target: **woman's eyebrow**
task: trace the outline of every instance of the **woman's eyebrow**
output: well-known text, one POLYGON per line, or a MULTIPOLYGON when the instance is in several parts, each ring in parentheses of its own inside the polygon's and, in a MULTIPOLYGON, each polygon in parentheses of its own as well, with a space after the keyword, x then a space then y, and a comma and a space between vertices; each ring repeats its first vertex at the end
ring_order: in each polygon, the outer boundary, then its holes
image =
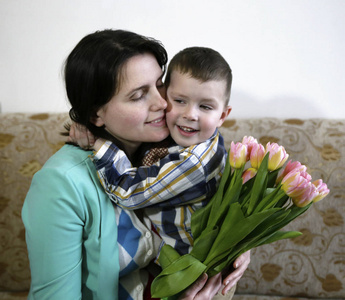
POLYGON ((125 96, 128 97, 130 96, 134 93, 140 90, 147 89, 148 87, 147 83, 146 85, 143 85, 139 87, 133 89, 128 92, 125 96))
MULTIPOLYGON (((140 90, 146 89, 149 88, 149 84, 144 84, 144 85, 137 87, 129 91, 126 95, 127 97, 136 92, 140 90)), ((156 81, 156 82, 160 80, 162 80, 162 79, 164 75, 164 73, 162 73, 161 76, 159 76, 157 80, 156 81)))

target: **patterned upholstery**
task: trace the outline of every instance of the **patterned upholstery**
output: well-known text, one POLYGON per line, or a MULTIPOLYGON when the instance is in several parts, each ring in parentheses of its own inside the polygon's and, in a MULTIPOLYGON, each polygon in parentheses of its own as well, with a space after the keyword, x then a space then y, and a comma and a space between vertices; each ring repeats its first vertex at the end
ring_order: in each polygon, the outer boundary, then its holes
MULTIPOLYGON (((236 300, 253 299, 257 300, 268 299, 267 295, 286 297, 324 298, 345 299, 345 228, 344 224, 345 210, 345 120, 323 120, 319 119, 307 120, 296 120, 258 119, 256 120, 245 120, 227 121, 222 129, 223 136, 228 146, 231 140, 240 141, 244 135, 251 135, 255 137, 263 144, 269 141, 283 145, 289 154, 292 160, 297 160, 308 167, 308 171, 314 179, 320 178, 327 183, 331 191, 329 195, 322 201, 317 203, 306 213, 289 224, 285 229, 302 231, 303 235, 295 239, 280 241, 270 245, 266 245, 253 250, 250 266, 238 285, 236 300), (238 294, 266 295, 264 297, 254 297, 247 298, 238 294)), ((269 299, 280 299, 279 297, 269 299)))
POLYGON ((53 154, 63 145, 66 138, 59 135, 63 130, 63 124, 69 120, 68 114, 53 114, 55 115, 41 114, 31 115, 30 114, 4 114, 0 115, 0 184, 1 188, 0 203, 0 299, 21 299, 25 299, 30 285, 30 274, 26 248, 24 227, 21 220, 21 209, 33 175, 36 171, 40 169, 47 159, 53 154), (10 291, 17 292, 24 292, 19 295, 15 294, 11 296, 10 291))
MULTIPOLYGON (((285 147, 293 160, 298 160, 309 167, 309 171, 314 178, 322 178, 332 191, 328 197, 315 205, 304 215, 290 224, 288 229, 303 231, 303 235, 293 240, 285 240, 253 250, 250 266, 239 283, 234 300, 285 300, 295 297, 302 299, 324 298, 345 299, 345 179, 345 120, 324 120, 320 119, 302 120, 285 120, 266 118, 253 120, 227 120, 221 130, 229 149, 231 140, 240 141, 244 135, 252 135, 264 144, 268 141, 277 142, 285 147)), ((61 134, 64 123, 69 120, 67 113, 41 114, 8 113, 0 115, 0 184, 1 188, 0 201, 0 299, 25 299, 30 283, 30 274, 24 235, 24 228, 21 221, 21 208, 33 174, 40 169, 46 160, 63 145, 65 138, 61 134)))

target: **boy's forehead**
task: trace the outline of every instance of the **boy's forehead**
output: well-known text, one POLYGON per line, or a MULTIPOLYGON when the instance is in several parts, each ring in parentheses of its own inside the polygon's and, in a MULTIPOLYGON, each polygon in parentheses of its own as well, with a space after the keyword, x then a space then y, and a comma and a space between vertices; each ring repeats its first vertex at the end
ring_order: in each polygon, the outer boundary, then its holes
POLYGON ((196 77, 190 72, 184 72, 180 70, 176 69, 178 70, 173 70, 171 73, 171 82, 174 78, 176 80, 177 78, 181 80, 186 79, 193 79, 197 81, 201 84, 211 82, 221 82, 226 84, 226 80, 224 79, 219 79, 221 80, 215 79, 211 79, 205 80, 200 77, 196 77))
POLYGON ((173 70, 171 74, 170 82, 168 90, 172 88, 176 92, 185 93, 187 97, 189 93, 194 95, 206 99, 210 99, 223 100, 227 106, 226 91, 226 80, 219 80, 211 79, 206 81, 193 77, 191 73, 185 73, 178 70, 173 70))

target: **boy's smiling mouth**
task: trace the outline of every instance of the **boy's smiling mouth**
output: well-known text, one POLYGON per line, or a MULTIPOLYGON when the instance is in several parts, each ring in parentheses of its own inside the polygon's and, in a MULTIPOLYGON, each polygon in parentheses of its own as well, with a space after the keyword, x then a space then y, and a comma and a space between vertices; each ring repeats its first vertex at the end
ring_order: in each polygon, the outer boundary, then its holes
POLYGON ((177 126, 181 131, 189 133, 195 132, 199 131, 192 128, 184 126, 177 125, 177 126))

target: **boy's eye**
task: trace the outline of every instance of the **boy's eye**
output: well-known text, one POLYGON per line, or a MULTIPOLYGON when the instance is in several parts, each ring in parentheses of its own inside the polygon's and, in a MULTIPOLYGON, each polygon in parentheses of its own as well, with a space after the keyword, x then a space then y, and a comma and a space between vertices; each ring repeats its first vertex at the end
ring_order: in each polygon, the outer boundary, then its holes
POLYGON ((210 106, 204 105, 200 105, 200 108, 204 110, 211 110, 214 109, 210 106))
POLYGON ((186 103, 185 102, 184 100, 178 99, 173 100, 177 103, 182 104, 186 103))

